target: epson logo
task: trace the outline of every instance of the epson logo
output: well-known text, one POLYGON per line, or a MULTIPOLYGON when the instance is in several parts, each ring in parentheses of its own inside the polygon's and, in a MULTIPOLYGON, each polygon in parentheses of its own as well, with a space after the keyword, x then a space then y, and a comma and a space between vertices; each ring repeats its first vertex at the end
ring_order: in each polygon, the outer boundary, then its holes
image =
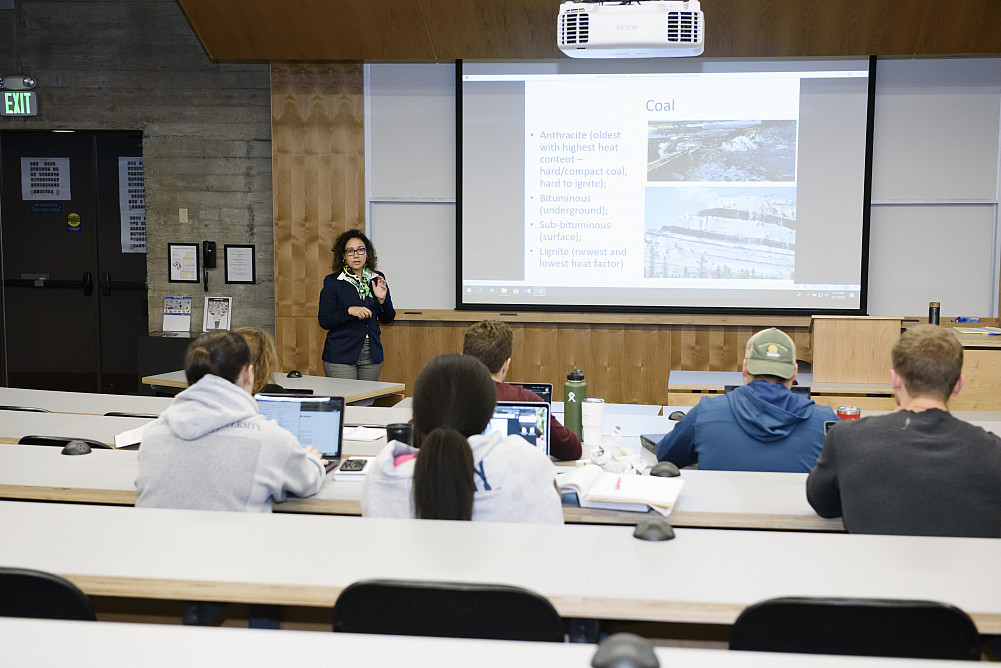
POLYGON ((638 24, 619 24, 615 27, 617 31, 635 31, 639 29, 638 24))

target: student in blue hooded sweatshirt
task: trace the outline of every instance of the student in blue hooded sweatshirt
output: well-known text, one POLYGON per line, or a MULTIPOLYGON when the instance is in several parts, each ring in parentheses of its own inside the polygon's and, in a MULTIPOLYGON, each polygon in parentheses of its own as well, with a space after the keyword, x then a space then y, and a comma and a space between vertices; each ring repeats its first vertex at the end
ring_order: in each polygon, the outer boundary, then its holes
POLYGON ((774 327, 757 333, 748 340, 742 371, 746 383, 722 396, 705 397, 657 444, 658 461, 669 461, 681 467, 698 463, 699 469, 789 472, 810 472, 820 454, 824 437, 824 422, 838 419, 830 407, 817 405, 805 395, 791 392, 791 387, 797 371, 795 344, 789 336, 774 327))

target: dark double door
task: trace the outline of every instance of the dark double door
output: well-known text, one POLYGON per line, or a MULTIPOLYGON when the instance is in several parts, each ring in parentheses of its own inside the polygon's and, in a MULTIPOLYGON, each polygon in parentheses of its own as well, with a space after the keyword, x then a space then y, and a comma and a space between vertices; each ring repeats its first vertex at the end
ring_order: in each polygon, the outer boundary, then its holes
POLYGON ((3 319, 0 334, 3 382, 10 387, 126 393, 137 390, 137 340, 147 333, 145 253, 123 253, 121 233, 119 157, 133 158, 142 156, 141 132, 0 132, 0 242, 2 246, 3 289, 0 298, 3 319), (22 158, 55 158, 68 159, 69 199, 26 199, 22 185, 22 158))

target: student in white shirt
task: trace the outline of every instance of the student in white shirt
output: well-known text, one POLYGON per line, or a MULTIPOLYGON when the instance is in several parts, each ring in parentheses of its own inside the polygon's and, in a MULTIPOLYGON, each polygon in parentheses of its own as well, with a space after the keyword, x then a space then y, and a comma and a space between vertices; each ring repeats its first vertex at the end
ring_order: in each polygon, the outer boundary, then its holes
POLYGON ((561 501, 554 484, 555 468, 547 456, 518 435, 482 434, 491 419, 496 401, 496 388, 488 370, 480 361, 469 356, 450 354, 433 358, 417 377, 414 388, 413 414, 420 450, 393 440, 379 453, 364 483, 362 494, 362 514, 366 516, 562 524, 563 520, 561 501))

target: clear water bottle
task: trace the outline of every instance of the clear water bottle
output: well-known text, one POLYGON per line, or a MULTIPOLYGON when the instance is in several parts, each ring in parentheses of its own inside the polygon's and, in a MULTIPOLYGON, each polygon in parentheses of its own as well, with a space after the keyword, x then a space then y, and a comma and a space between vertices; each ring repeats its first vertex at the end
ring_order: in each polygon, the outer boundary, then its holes
POLYGON ((581 370, 575 369, 567 374, 567 379, 564 388, 564 425, 580 438, 582 434, 582 405, 587 396, 587 386, 584 375, 581 370))

